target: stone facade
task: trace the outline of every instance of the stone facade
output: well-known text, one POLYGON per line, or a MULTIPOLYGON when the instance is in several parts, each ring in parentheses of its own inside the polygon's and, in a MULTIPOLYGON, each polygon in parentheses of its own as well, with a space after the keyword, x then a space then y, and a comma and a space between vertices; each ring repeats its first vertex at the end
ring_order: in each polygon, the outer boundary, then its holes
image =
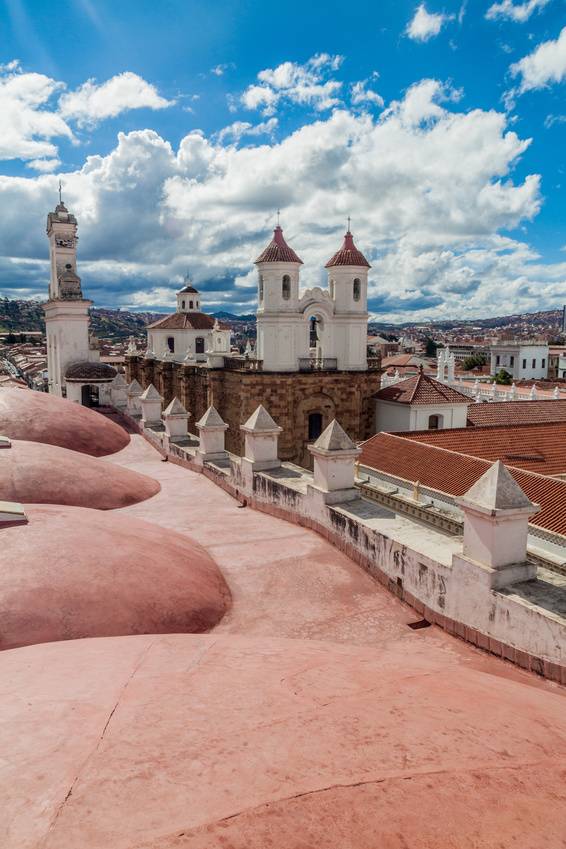
POLYGON ((281 373, 256 371, 245 369, 210 369, 205 367, 129 356, 126 363, 127 381, 136 379, 144 389, 152 383, 163 397, 165 406, 176 396, 191 415, 188 428, 196 434, 196 422, 202 417, 209 406, 213 405, 229 428, 226 433, 226 449, 240 457, 243 453, 243 438, 240 427, 260 404, 266 407, 278 425, 283 428, 279 442, 279 455, 282 460, 311 468, 313 459, 306 447, 318 437, 309 438, 309 416, 313 413, 321 413, 322 430, 336 417, 355 441, 369 438, 373 432, 373 396, 380 386, 380 372, 378 368, 360 372, 320 371, 300 373, 281 373))

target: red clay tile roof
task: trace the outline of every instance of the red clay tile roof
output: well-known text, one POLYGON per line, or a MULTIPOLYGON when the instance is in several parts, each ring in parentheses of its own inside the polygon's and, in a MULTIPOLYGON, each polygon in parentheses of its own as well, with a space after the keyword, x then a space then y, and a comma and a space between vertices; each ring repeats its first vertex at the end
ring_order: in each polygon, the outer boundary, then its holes
MULTIPOLYGON (((207 314, 199 312, 192 312, 188 313, 180 312, 176 312, 148 325, 146 329, 184 329, 205 330, 213 328, 215 319, 211 316, 207 314)), ((229 329, 228 325, 220 322, 219 324, 221 329, 229 329)))
POLYGON ((470 406, 468 413, 468 423, 474 426, 513 425, 537 423, 560 422, 566 421, 566 399, 553 400, 552 399, 533 401, 514 401, 474 404, 470 406))
POLYGON ((346 266, 371 267, 364 255, 355 246, 352 233, 348 230, 344 237, 344 241, 341 247, 325 265, 326 268, 337 266, 346 266))
POLYGON ((543 475, 551 475, 566 474, 566 422, 524 425, 461 428, 407 433, 408 438, 490 461, 500 460, 521 469, 530 470, 543 475))
POLYGON ((471 404, 471 399, 463 394, 421 372, 417 375, 406 379, 378 391, 374 397, 380 400, 389 401, 405 404, 427 405, 432 404, 471 404))
MULTIPOLYGON (((491 465, 488 461, 410 439, 408 434, 403 436, 386 433, 379 433, 362 444, 361 465, 366 466, 410 482, 418 481, 424 486, 452 496, 460 496, 466 493, 491 465)), ((513 477, 531 500, 541 506, 541 511, 531 518, 529 523, 566 536, 566 481, 552 479, 536 473, 522 470, 506 464, 513 477)))
POLYGON ((294 251, 287 244, 283 236, 283 232, 281 227, 277 225, 274 230, 273 239, 265 249, 255 261, 256 264, 260 263, 279 262, 287 262, 303 264, 302 261, 294 251))

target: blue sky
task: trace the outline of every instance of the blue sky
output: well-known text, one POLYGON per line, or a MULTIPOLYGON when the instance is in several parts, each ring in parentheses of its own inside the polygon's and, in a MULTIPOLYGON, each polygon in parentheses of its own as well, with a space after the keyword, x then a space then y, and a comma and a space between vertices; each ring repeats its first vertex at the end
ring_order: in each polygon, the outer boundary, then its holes
POLYGON ((285 234, 306 263, 302 272, 305 287, 325 281, 322 266, 340 243, 348 213, 358 242, 372 262, 370 308, 379 319, 411 320, 481 316, 556 307, 566 300, 565 174, 566 110, 566 0, 480 0, 412 3, 401 0, 345 3, 169 2, 75 0, 59 6, 26 0, 1 0, 0 99, 5 124, 0 145, 0 189, 4 214, 0 226, 0 292, 16 298, 43 295, 48 272, 43 218, 56 201, 56 184, 62 177, 66 201, 80 220, 79 262, 85 291, 100 305, 165 311, 175 303, 173 293, 189 268, 208 308, 248 312, 256 306, 253 259, 269 239, 276 208, 281 207, 285 234))

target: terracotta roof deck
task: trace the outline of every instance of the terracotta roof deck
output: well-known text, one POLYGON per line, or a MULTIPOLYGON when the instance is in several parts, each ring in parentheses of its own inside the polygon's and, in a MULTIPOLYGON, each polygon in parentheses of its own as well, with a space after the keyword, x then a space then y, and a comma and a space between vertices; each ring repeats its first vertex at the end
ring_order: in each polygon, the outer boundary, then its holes
MULTIPOLYGON (((175 312, 148 325, 146 329, 180 329, 207 330, 213 328, 215 320, 212 316, 201 312, 191 312, 187 313, 179 312, 175 312)), ((229 329, 228 325, 220 322, 220 329, 229 329)))
MULTIPOLYGON (((488 460, 467 455, 463 453, 412 439, 409 434, 403 435, 379 433, 362 444, 362 453, 359 459, 361 465, 410 482, 418 481, 424 486, 454 497, 463 495, 491 466, 488 460)), ((523 470, 506 463, 510 473, 531 500, 541 506, 541 511, 531 519, 530 524, 566 536, 566 482, 523 470)))
POLYGON ((547 399, 534 401, 508 401, 493 403, 484 403, 471 405, 468 412, 468 423, 474 426, 514 425, 556 422, 566 422, 566 399, 547 399))

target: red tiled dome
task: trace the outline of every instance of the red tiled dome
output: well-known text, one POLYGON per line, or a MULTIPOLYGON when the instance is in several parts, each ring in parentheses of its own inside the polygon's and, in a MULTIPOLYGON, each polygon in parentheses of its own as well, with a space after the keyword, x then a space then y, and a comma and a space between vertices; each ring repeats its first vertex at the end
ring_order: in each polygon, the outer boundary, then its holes
POLYGON ((255 261, 255 264, 277 262, 286 262, 303 264, 301 260, 292 248, 289 247, 284 238, 282 229, 278 224, 274 230, 274 235, 272 240, 265 249, 255 261))
POLYGON ((222 618, 229 604, 229 590, 217 566, 204 549, 186 536, 124 514, 68 506, 34 505, 25 508, 30 523, 2 529, 2 561, 11 567, 0 569, 0 649, 60 640, 135 634, 207 631, 222 618))
POLYGON ((24 503, 45 503, 89 507, 106 510, 127 506, 150 498, 160 490, 160 484, 154 479, 116 464, 112 464, 100 459, 56 446, 27 441, 13 440, 10 448, 0 450, 0 500, 13 501, 24 503))
POLYGON ((328 268, 336 266, 344 266, 371 267, 364 255, 355 246, 352 233, 348 230, 345 235, 343 244, 339 251, 335 253, 331 259, 326 263, 325 267, 328 268))
POLYGON ((114 453, 124 448, 131 440, 124 429, 101 414, 75 403, 46 393, 12 388, 0 390, 0 433, 13 439, 27 440, 61 446, 95 456, 101 456, 114 453))

